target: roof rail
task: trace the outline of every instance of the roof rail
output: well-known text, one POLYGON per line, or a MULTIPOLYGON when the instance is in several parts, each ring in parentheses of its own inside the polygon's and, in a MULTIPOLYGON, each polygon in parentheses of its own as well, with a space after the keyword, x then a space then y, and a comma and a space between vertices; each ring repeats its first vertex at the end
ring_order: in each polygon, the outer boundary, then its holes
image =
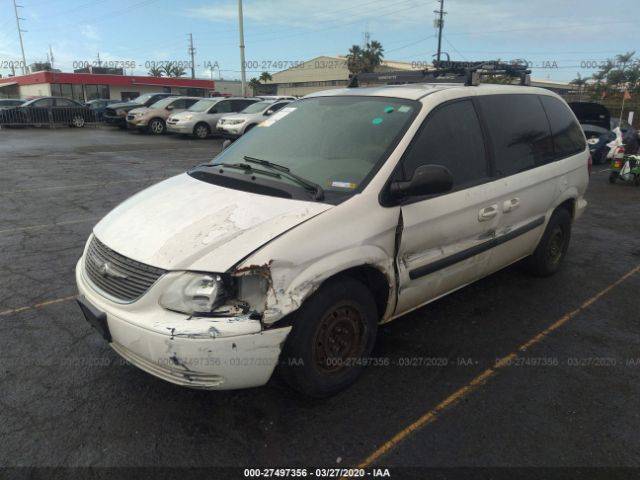
POLYGON ((514 61, 510 63, 495 61, 462 62, 448 61, 433 61, 433 68, 413 71, 396 71, 354 74, 350 76, 348 88, 357 88, 363 83, 381 83, 389 85, 395 85, 419 83, 461 83, 467 86, 476 86, 480 84, 482 76, 494 76, 499 75, 519 79, 521 85, 530 85, 530 70, 524 61, 514 61))

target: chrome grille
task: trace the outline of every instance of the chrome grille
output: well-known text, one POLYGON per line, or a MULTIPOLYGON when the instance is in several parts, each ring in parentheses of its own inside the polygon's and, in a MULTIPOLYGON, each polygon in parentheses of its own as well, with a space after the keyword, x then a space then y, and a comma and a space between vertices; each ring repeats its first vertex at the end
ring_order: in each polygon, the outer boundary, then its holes
POLYGON ((143 295, 166 271, 135 261, 117 253, 102 243, 94 236, 89 245, 85 258, 85 271, 88 277, 95 286, 109 295, 120 301, 131 302, 143 295))

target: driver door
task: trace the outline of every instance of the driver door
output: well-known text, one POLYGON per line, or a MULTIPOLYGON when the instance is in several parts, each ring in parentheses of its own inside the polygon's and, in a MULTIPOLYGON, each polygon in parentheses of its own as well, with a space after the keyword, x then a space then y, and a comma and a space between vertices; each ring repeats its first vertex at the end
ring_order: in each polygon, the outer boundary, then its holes
POLYGON ((430 113, 405 154, 394 180, 410 180, 417 166, 431 164, 446 166, 453 176, 453 190, 436 196, 407 198, 401 205, 402 229, 396 261, 399 275, 399 290, 396 314, 403 313, 482 277, 488 268, 492 245, 501 212, 498 208, 498 200, 491 186, 491 172, 483 134, 473 101, 468 98, 443 104, 430 113))

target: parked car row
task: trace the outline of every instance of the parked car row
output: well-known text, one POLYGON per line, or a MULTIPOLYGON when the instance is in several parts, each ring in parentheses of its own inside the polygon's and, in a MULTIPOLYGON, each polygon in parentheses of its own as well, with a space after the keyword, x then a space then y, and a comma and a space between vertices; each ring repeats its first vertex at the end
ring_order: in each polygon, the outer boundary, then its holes
POLYGON ((109 105, 105 110, 104 119, 107 124, 116 125, 120 128, 141 131, 157 135, 168 133, 192 136, 201 139, 214 135, 235 140, 295 99, 294 97, 218 97, 208 98, 185 96, 178 96, 170 94, 147 94, 129 102, 109 105))
POLYGON ((0 109, 0 125, 42 125, 61 124, 81 128, 88 122, 95 122, 98 117, 95 111, 89 106, 68 98, 50 96, 48 97, 42 97, 26 101, 20 101, 19 105, 7 106, 0 109))

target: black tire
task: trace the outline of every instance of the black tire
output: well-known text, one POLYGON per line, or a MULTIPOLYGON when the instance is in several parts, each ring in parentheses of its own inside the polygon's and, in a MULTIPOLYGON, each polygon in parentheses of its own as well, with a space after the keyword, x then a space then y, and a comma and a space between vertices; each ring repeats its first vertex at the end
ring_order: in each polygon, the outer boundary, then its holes
POLYGON ((295 314, 293 321, 293 328, 287 339, 282 352, 279 370, 282 378, 292 388, 306 395, 319 398, 330 396, 346 388, 357 380, 364 368, 363 362, 356 359, 369 357, 375 342, 378 318, 376 305, 372 294, 363 283, 349 277, 338 277, 321 286, 302 306, 295 314))
POLYGON ((616 173, 610 173, 609 178, 609 183, 611 184, 615 184, 616 180, 617 180, 618 174, 616 173))
POLYGON ((210 134, 211 133, 209 125, 203 122, 199 122, 201 123, 196 124, 194 128, 193 133, 194 137, 198 139, 206 139, 210 134))
POLYGON ((636 187, 640 187, 640 174, 636 174, 634 178, 634 184, 636 187))
POLYGON ((246 134, 256 126, 256 124, 250 124, 252 125, 248 125, 245 129, 244 134, 246 134))
POLYGON ((166 126, 164 121, 160 118, 154 118, 149 121, 147 128, 148 132, 154 135, 160 135, 166 133, 166 126))
POLYGON ((553 213, 548 223, 544 233, 535 251, 530 257, 526 259, 526 265, 529 271, 534 275, 544 277, 552 275, 558 271, 567 253, 571 235, 571 217, 569 213, 566 209, 562 208, 553 213))
POLYGON ((128 128, 126 124, 119 124, 117 125, 119 129, 123 130, 127 130, 128 128))

